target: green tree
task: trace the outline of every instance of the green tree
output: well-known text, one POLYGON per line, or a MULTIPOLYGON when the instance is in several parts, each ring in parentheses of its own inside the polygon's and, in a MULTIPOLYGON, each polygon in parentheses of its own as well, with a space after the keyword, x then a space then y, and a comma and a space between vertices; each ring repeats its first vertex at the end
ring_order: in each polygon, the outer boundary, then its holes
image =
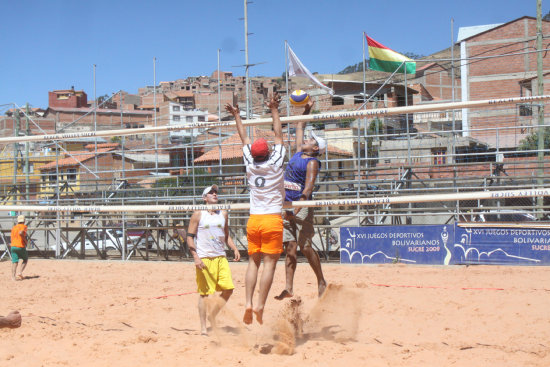
MULTIPOLYGON (((518 149, 521 150, 538 150, 538 131, 526 137, 521 141, 520 141, 518 149)), ((544 149, 550 149, 550 128, 543 128, 544 144, 544 149)))
POLYGON ((344 118, 346 119, 341 119, 338 125, 341 128, 346 128, 350 127, 354 120, 356 119, 352 118, 344 118))

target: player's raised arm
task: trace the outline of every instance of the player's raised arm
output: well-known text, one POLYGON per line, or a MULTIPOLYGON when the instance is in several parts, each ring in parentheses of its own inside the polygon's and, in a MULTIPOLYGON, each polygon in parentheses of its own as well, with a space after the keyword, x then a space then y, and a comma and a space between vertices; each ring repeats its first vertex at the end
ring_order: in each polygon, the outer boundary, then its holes
MULTIPOLYGON (((302 148, 304 136, 304 127, 305 123, 304 121, 300 121, 296 123, 296 152, 298 152, 302 151, 302 148)), ((306 105, 305 104, 303 115, 309 115, 314 104, 314 101, 310 99, 306 105)))
POLYGON ((237 128, 237 130, 243 144, 244 145, 250 144, 251 142, 246 132, 246 130, 242 123, 242 120, 240 116, 240 110, 238 105, 237 103, 234 107, 230 103, 226 104, 225 108, 227 112, 234 116, 237 128))
POLYGON ((266 104, 270 108, 272 116, 273 122, 273 129, 275 136, 274 143, 276 144, 283 145, 282 126, 280 119, 278 108, 281 100, 281 98, 278 93, 275 92, 270 99, 266 104))

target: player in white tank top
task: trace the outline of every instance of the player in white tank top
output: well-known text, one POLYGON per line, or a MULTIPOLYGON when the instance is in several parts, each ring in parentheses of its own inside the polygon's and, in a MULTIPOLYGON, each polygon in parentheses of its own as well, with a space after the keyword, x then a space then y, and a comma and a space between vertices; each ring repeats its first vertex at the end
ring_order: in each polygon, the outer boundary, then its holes
MULTIPOLYGON (((213 323, 217 314, 230 297, 234 288, 228 263, 225 254, 225 246, 228 245, 234 252, 235 261, 239 261, 240 253, 229 235, 228 224, 228 211, 199 210, 194 212, 191 217, 188 229, 187 240, 190 251, 193 256, 196 268, 199 299, 198 307, 201 326, 201 334, 207 335, 205 298, 221 289, 221 298, 225 300, 223 304, 218 304, 210 311, 209 320, 213 323)), ((218 204, 218 188, 216 184, 203 189, 203 198, 207 204, 218 204)))
POLYGON ((195 243, 197 255, 201 258, 225 256, 225 225, 226 220, 224 214, 220 211, 209 211, 205 210, 200 212, 200 218, 197 230, 195 243))

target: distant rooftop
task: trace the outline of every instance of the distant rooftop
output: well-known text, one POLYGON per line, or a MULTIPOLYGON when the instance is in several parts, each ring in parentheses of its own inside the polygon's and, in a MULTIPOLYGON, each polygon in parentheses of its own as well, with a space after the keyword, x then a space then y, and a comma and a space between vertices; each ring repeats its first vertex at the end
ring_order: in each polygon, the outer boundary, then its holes
POLYGON ((456 42, 461 42, 461 41, 474 36, 476 35, 497 27, 505 23, 497 23, 499 24, 480 25, 476 26, 464 27, 460 27, 458 33, 458 37, 456 42))

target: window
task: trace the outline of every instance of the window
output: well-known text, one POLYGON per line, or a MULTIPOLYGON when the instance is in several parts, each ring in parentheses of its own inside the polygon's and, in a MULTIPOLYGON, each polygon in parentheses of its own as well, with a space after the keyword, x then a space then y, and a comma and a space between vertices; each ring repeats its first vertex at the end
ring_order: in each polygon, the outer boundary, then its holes
POLYGON ((363 102, 367 100, 365 99, 364 99, 362 95, 355 95, 354 98, 354 104, 360 104, 365 103, 363 102))
POLYGON ((519 115, 522 116, 531 116, 533 115, 532 106, 530 105, 523 104, 519 105, 519 115))
POLYGON ((405 106, 406 106, 405 100, 405 96, 403 95, 397 95, 397 105, 398 107, 405 106))
POLYGON ((200 122, 204 122, 205 120, 205 116, 198 116, 198 121, 200 122))
POLYGON ((446 164, 446 148, 434 148, 433 150, 432 148, 433 160, 433 164, 436 165, 441 165, 446 164))
POLYGON ((75 169, 67 169, 66 174, 67 172, 67 180, 72 182, 76 182, 77 178, 77 170, 75 169))
POLYGON ((193 116, 186 116, 186 122, 193 122, 193 116))
POLYGON ((174 115, 173 117, 173 121, 180 121, 180 116, 178 115, 174 115))
POLYGON ((175 111, 180 111, 180 106, 176 105, 174 105, 173 107, 172 105, 172 110, 175 111))
MULTIPOLYGON (((28 173, 32 173, 34 172, 34 168, 33 163, 29 163, 29 171, 28 173)), ((26 174, 27 172, 27 168, 26 165, 23 165, 23 173, 26 174)))
POLYGON ((333 106, 344 105, 344 99, 341 97, 333 97, 332 100, 332 104, 333 106))

